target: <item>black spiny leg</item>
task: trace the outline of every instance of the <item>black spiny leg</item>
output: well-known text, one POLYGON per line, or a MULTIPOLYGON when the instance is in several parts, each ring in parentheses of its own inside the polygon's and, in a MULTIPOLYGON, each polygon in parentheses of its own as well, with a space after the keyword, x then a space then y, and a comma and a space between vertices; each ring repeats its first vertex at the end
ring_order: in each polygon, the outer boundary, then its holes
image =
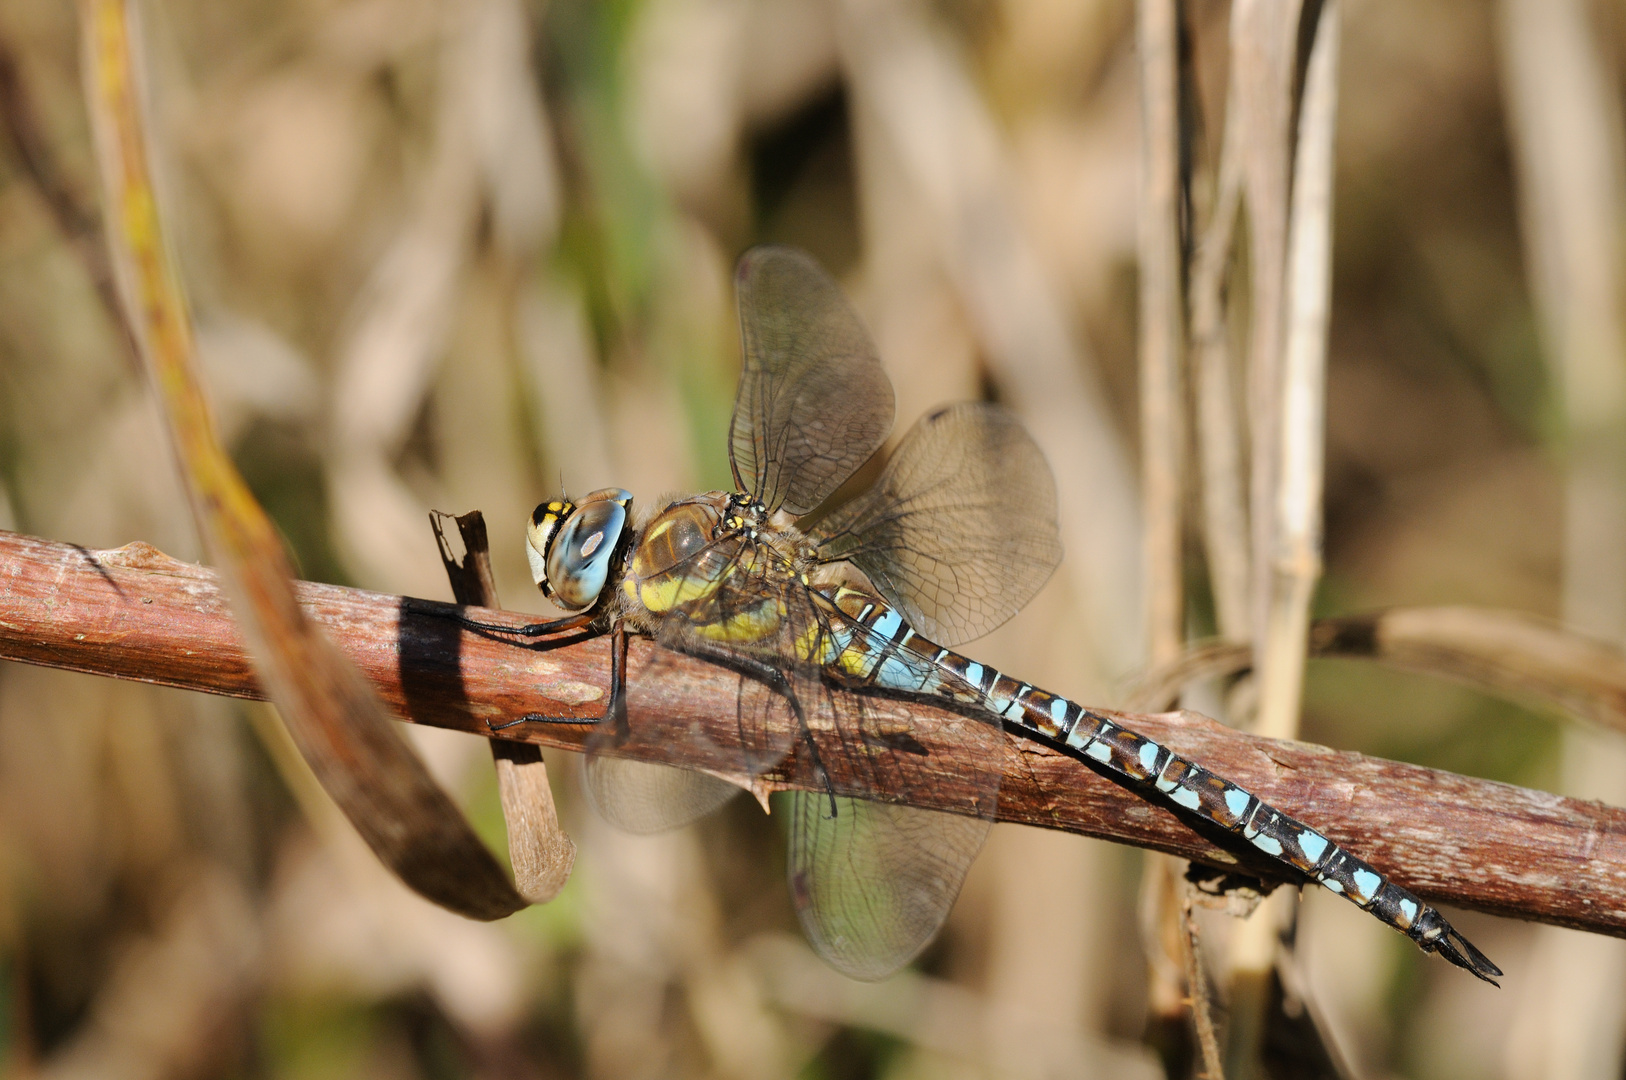
POLYGON ((517 719, 496 725, 487 722, 488 729, 494 733, 528 723, 552 723, 590 725, 600 724, 608 720, 614 722, 620 730, 625 728, 625 668, 628 644, 626 632, 618 625, 610 634, 611 672, 611 683, 609 700, 603 713, 596 717, 550 716, 534 712, 528 713, 517 719))
POLYGON ((687 641, 682 647, 683 652, 755 679, 781 695, 788 701, 798 722, 799 730, 808 749, 813 767, 829 799, 832 819, 837 813, 837 805, 832 783, 824 766, 811 732, 803 707, 789 680, 782 670, 768 663, 721 648, 687 641))
MULTIPOLYGON (((513 635, 528 638, 541 637, 581 629, 591 624, 597 618, 594 609, 555 620, 527 624, 515 627, 479 621, 438 605, 431 607, 407 597, 403 606, 410 613, 451 621, 465 628, 488 633, 513 635)), ((526 723, 558 723, 596 725, 610 718, 625 726, 625 668, 627 641, 625 632, 618 625, 611 632, 611 682, 610 697, 604 713, 597 717, 550 716, 533 712, 514 720, 494 725, 486 721, 488 730, 495 733, 526 723)))

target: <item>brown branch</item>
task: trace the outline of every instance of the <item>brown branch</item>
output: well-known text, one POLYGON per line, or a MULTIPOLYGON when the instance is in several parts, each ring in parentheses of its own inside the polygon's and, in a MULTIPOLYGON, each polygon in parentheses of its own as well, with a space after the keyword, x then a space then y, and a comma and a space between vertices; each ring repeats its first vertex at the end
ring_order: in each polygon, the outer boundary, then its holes
MULTIPOLYGON (((1124 722, 1246 786, 1287 812, 1302 817, 1428 898, 1486 911, 1626 937, 1626 810, 1302 743, 1265 740, 1228 729, 1190 713, 1127 716, 1124 722)), ((138 544, 102 552, 0 532, 0 658, 248 698, 261 696, 213 573, 138 544)), ((450 621, 403 612, 404 598, 302 582, 300 602, 369 678, 390 709, 404 720, 486 734, 486 724, 541 709, 553 714, 595 715, 607 694, 608 644, 602 638, 540 652, 458 630, 450 621)), ((1010 735, 999 805, 999 818, 1147 847, 1218 866, 1235 865, 1237 853, 1219 848, 1168 809, 1145 801, 1071 759, 1010 735)), ((655 646, 639 639, 631 648, 629 720, 634 737, 620 751, 645 759, 698 767, 718 765, 696 741, 663 739, 672 724, 699 726, 726 748, 739 679, 715 666, 662 652, 658 678, 647 679, 655 646)), ((536 726, 515 730, 525 741, 582 750, 589 729, 536 726)), ((926 748, 951 784, 957 749, 929 740, 926 748)), ((479 611, 479 618, 520 625, 520 614, 479 611)), ((915 705, 914 714, 953 722, 954 715, 915 705)), ((826 761, 838 786, 849 779, 838 759, 826 761)))

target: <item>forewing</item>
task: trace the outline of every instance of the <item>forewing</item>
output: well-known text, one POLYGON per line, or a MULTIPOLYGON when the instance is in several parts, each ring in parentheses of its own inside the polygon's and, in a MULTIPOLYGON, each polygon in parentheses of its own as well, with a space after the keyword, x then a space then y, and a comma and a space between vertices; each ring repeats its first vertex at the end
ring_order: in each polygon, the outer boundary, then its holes
POLYGON ((838 287, 810 256, 790 247, 764 246, 751 249, 741 259, 735 274, 743 344, 743 366, 730 433, 730 455, 736 484, 772 509, 782 508, 797 517, 815 508, 879 448, 890 429, 894 412, 893 391, 866 330, 838 287))
POLYGON ((1055 484, 1044 455, 1014 416, 992 404, 970 403, 947 407, 922 418, 904 437, 875 485, 816 526, 813 533, 820 561, 850 560, 918 632, 947 646, 980 637, 1017 613, 1047 580, 1061 558, 1055 484))

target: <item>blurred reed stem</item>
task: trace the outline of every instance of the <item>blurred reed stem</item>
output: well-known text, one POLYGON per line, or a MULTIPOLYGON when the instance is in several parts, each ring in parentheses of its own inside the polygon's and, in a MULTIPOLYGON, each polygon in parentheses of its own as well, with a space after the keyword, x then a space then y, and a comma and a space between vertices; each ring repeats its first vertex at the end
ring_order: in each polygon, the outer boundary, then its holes
MULTIPOLYGON (((1195 248, 1191 277, 1191 348, 1196 362, 1195 411, 1203 518, 1202 527, 1210 583, 1220 635, 1236 641, 1249 641, 1249 535, 1241 450, 1245 436, 1234 389, 1226 299, 1236 224, 1241 207, 1243 128, 1236 108, 1226 109, 1212 213, 1195 248)), ((1233 102, 1238 98, 1240 74, 1233 65, 1227 98, 1233 102)))
MULTIPOLYGON (((1616 643, 1581 634, 1546 619, 1516 611, 1463 607, 1420 607, 1319 619, 1310 626, 1309 655, 1317 659, 1369 659, 1400 670, 1453 680, 1492 695, 1583 718, 1626 735, 1626 650, 1616 643)), ((1172 707, 1183 687, 1197 681, 1231 678, 1251 670, 1253 659, 1250 646, 1220 639, 1194 644, 1180 660, 1165 668, 1151 670, 1124 693, 1129 708, 1152 711, 1172 707)))
MULTIPOLYGON (((1181 29, 1183 14, 1179 0, 1138 0, 1136 18, 1141 124, 1141 175, 1138 232, 1139 369, 1143 591, 1148 660, 1156 666, 1168 663, 1182 652, 1184 637, 1183 511, 1186 505, 1186 391, 1184 365, 1185 253, 1181 230, 1182 212, 1188 201, 1183 163, 1181 29)), ((1143 864, 1143 945, 1149 956, 1147 1038, 1162 1055, 1166 1070, 1176 1070, 1189 1055, 1183 1024, 1187 1001, 1193 1002, 1199 1032, 1207 1015, 1205 986, 1187 979, 1193 948, 1180 915, 1186 884, 1175 861, 1160 857, 1143 864)))
MULTIPOLYGON (((1269 87, 1244 79, 1256 127, 1249 184, 1251 234, 1255 239, 1252 377, 1255 642, 1259 708, 1254 730, 1268 737, 1288 739, 1298 734, 1311 600, 1320 577, 1326 339, 1330 299, 1332 159, 1337 107, 1338 0, 1302 8, 1296 3, 1260 5, 1250 11, 1257 19, 1270 10, 1281 22, 1245 24, 1262 38, 1254 44, 1268 59, 1269 87), (1298 109, 1296 141, 1290 127, 1301 18, 1311 21, 1310 47, 1298 109)), ((1232 942, 1232 1025, 1226 1072, 1236 1080, 1262 1074, 1261 1054, 1280 927, 1293 916, 1298 897, 1284 893, 1267 901, 1240 927, 1232 942)))
POLYGON ((21 74, 17 57, 10 40, 0 35, 0 116, 15 153, 15 158, 48 207, 55 224, 84 267, 96 293, 125 348, 125 357, 132 369, 140 371, 140 359, 135 331, 120 304, 112 266, 96 210, 69 182, 49 141, 44 137, 35 103, 21 74))
POLYGON ((1237 73, 1235 98, 1227 104, 1241 127, 1243 193, 1248 219, 1250 286, 1249 350, 1247 368, 1249 429, 1251 440, 1249 484, 1251 507, 1251 639, 1263 655, 1268 639, 1267 628, 1271 602, 1278 465, 1281 448, 1282 342, 1285 329, 1286 252, 1291 178, 1292 94, 1301 0, 1240 0, 1232 8, 1230 64, 1237 73))
MULTIPOLYGON (((1611 643, 1626 641, 1626 385, 1626 329, 1622 325, 1622 238, 1626 143, 1616 81, 1599 40, 1598 13, 1581 0, 1502 0, 1500 24, 1504 82, 1529 286, 1537 310, 1542 348, 1562 409, 1565 480, 1562 607, 1565 622, 1611 643)), ((1506 1042, 1513 1080, 1556 1080, 1621 1074, 1626 1017, 1626 950, 1617 942, 1598 942, 1545 928, 1535 939, 1518 1010, 1506 1042)), ((1618 739, 1573 730, 1565 733, 1562 790, 1615 803, 1626 801, 1626 755, 1618 739)))
MULTIPOLYGON (((1250 561, 1249 638, 1262 661, 1269 645, 1274 577, 1270 557, 1274 544, 1276 476, 1280 446, 1280 382, 1290 178, 1290 133, 1292 79, 1301 0, 1235 0, 1230 16, 1230 61, 1234 91, 1226 110, 1238 126, 1244 203, 1248 223, 1250 286, 1249 344, 1246 371, 1249 431, 1250 561)), ((1279 911, 1266 902, 1238 927, 1231 940, 1229 994, 1232 1011, 1227 1033, 1225 1071, 1239 1080, 1256 1075, 1266 999, 1262 988, 1274 960, 1279 911)), ((1256 664, 1255 681, 1259 687, 1274 680, 1256 664)))
POLYGON ((1185 483, 1184 291, 1185 271, 1180 223, 1185 198, 1181 162, 1179 27, 1181 15, 1176 0, 1138 0, 1137 17, 1142 124, 1142 176, 1139 221, 1139 364, 1145 608, 1150 663, 1163 665, 1181 653, 1184 633, 1182 542, 1185 483))
POLYGON ((1224 1080, 1223 1062, 1211 1000, 1210 981, 1202 955, 1199 932, 1194 914, 1193 887, 1182 881, 1183 888, 1179 910, 1179 916, 1187 985, 1191 988, 1194 1026, 1203 1066, 1199 1075, 1206 1080, 1224 1080))
POLYGON ((1267 737, 1293 738, 1298 732, 1310 606, 1321 572, 1321 537, 1324 464, 1326 356, 1331 286, 1331 219, 1334 135, 1336 130, 1339 17, 1338 0, 1324 0, 1317 20, 1300 105, 1289 222, 1285 312, 1286 326, 1278 419, 1274 425, 1279 442, 1272 477, 1274 490, 1269 567, 1270 598, 1265 634, 1258 661, 1261 676, 1260 709, 1256 730, 1267 737))

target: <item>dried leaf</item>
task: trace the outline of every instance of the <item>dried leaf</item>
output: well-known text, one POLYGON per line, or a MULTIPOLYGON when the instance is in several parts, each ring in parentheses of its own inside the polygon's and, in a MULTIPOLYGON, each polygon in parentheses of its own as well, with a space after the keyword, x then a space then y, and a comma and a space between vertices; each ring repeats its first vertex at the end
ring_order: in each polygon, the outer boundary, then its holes
POLYGON ((274 527, 219 444, 201 385, 190 317, 166 246, 148 163, 131 19, 120 0, 83 0, 81 14, 87 90, 102 176, 107 230, 122 302, 129 313, 146 372, 163 407, 172 444, 205 544, 222 569, 235 617, 250 647, 258 677, 316 776, 379 857, 413 889, 437 903, 474 918, 498 919, 526 905, 496 862, 398 734, 370 685, 298 607, 288 558, 274 527))

